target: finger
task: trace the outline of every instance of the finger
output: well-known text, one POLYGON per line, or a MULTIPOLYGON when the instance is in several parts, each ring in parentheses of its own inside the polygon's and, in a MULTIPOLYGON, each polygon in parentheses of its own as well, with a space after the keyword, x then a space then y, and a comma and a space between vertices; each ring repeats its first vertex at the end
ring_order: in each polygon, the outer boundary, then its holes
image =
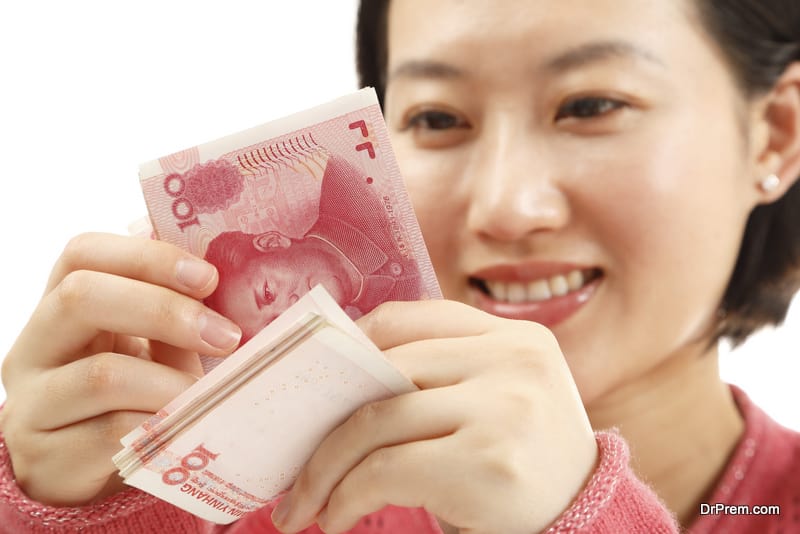
POLYGON ((440 300, 427 300, 412 302, 389 302, 382 304, 355 322, 381 350, 423 339, 457 337, 482 334, 497 326, 501 319, 459 302, 440 300))
POLYGON ((75 424, 58 431, 64 441, 69 441, 75 450, 87 450, 86 454, 79 456, 88 464, 97 465, 95 475, 101 477, 105 476, 117 470, 111 458, 123 448, 120 441, 124 437, 154 415, 154 413, 129 410, 121 410, 101 414, 93 418, 75 424), (98 462, 98 458, 103 458, 108 460, 98 462))
POLYGON ((169 288, 196 298, 203 298, 211 294, 216 287, 218 280, 218 273, 214 266, 169 243, 141 238, 101 233, 86 233, 73 238, 68 244, 52 270, 45 293, 46 294, 55 289, 70 272, 83 270, 103 272, 134 279, 169 288))
POLYGON ((469 398, 454 393, 453 388, 442 388, 408 394, 362 406, 345 422, 325 438, 302 470, 287 498, 284 508, 291 503, 291 512, 283 528, 300 528, 313 520, 327 502, 332 491, 348 473, 374 451, 403 443, 433 439, 452 434, 468 420, 471 411, 469 398))
POLYGON ((117 471, 111 457, 122 449, 120 439, 149 418, 153 414, 133 411, 119 411, 102 414, 93 418, 58 430, 35 434, 36 442, 30 443, 27 449, 35 460, 25 467, 26 493, 35 500, 41 499, 51 505, 68 506, 84 504, 88 498, 95 496, 108 484, 108 479, 117 471), (59 481, 53 480, 55 473, 59 481))
POLYGON ((441 459, 446 454, 441 451, 450 446, 450 437, 439 439, 414 442, 376 450, 351 471, 347 475, 334 490, 323 513, 317 518, 320 528, 327 533, 341 533, 353 528, 361 518, 390 505, 412 508, 427 507, 432 513, 440 511, 431 503, 436 502, 429 496, 460 484, 470 483, 457 471, 442 472, 441 459))
POLYGON ((73 271, 49 294, 42 300, 12 350, 14 354, 37 355, 39 366, 58 366, 69 361, 101 331, 105 331, 157 340, 204 354, 220 356, 228 353, 238 345, 241 333, 238 326, 191 298, 166 288, 106 273, 86 271, 73 271), (42 335, 59 331, 59 335, 42 335))
POLYGON ((421 389, 439 388, 460 383, 483 372, 489 367, 497 364, 500 357, 496 354, 487 352, 485 348, 487 343, 483 339, 491 334, 481 334, 483 335, 458 338, 425 339, 420 341, 415 341, 384 350, 385 357, 405 376, 421 389))
POLYGON ((154 340, 149 342, 150 348, 150 358, 154 361, 184 372, 198 378, 202 377, 205 373, 199 355, 195 352, 154 340))
MULTIPOLYGON (((115 338, 113 348, 110 352, 127 355, 147 360, 151 360, 149 352, 147 340, 139 337, 117 335, 115 338)), ((105 352, 103 351, 96 351, 91 354, 98 352, 105 352)))
POLYGON ((189 374, 159 363, 114 353, 104 353, 87 357, 70 363, 64 366, 44 371, 39 379, 44 381, 44 386, 40 389, 48 394, 32 397, 25 408, 37 431, 58 428, 98 416, 104 413, 123 410, 142 412, 156 412, 198 380, 189 374))

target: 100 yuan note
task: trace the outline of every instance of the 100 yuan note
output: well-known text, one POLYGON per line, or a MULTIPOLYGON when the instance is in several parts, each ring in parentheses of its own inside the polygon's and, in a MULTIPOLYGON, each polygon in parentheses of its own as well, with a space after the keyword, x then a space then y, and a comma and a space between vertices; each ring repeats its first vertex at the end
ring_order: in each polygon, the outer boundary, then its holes
POLYGON ((114 457, 115 464, 122 469, 126 483, 142 489, 200 517, 218 523, 229 523, 265 505, 293 483, 302 467, 325 436, 363 404, 416 390, 416 386, 395 369, 338 306, 321 286, 317 286, 266 328, 148 421, 123 438, 124 449, 114 457), (270 362, 268 367, 245 384, 212 405, 199 408, 193 401, 221 385, 253 356, 289 331, 308 314, 323 319, 324 325, 270 362), (201 414, 176 435, 148 454, 156 437, 195 412, 201 414))
POLYGON ((247 341, 316 284, 322 284, 352 319, 359 317, 384 301, 442 297, 396 162, 374 90, 369 88, 307 111, 141 165, 140 179, 156 238, 178 245, 217 266, 220 277, 218 288, 204 303, 239 324, 247 341))

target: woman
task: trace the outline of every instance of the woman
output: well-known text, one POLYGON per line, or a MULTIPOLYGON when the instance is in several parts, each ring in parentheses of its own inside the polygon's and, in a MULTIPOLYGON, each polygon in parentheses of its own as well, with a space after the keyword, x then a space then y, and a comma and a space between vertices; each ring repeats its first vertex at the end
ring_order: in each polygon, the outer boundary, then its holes
MULTIPOLYGON (((678 532, 759 532, 800 530, 800 436, 776 425, 740 392, 719 381, 715 340, 724 337, 740 342, 758 327, 781 321, 800 279, 800 9, 795 0, 681 0, 643 3, 637 0, 460 2, 456 0, 363 1, 358 32, 361 80, 378 87, 395 148, 447 301, 386 304, 358 323, 422 391, 364 407, 323 442, 282 504, 241 519, 229 532, 275 532, 271 517, 284 533, 319 526, 327 532, 540 532, 678 532), (780 505, 780 515, 699 515, 703 504, 780 505)), ((212 527, 134 490, 123 491, 108 460, 126 432, 190 384, 195 352, 225 355, 232 347, 208 343, 237 327, 208 316, 198 301, 215 291, 217 271, 166 245, 90 234, 72 241, 55 267, 44 298, 6 360, 3 376, 9 396, 1 421, 7 446, 0 517, 13 532, 43 532, 56 523, 93 531, 209 532, 212 527), (133 351, 119 333, 151 339, 148 361, 113 355, 133 351)))

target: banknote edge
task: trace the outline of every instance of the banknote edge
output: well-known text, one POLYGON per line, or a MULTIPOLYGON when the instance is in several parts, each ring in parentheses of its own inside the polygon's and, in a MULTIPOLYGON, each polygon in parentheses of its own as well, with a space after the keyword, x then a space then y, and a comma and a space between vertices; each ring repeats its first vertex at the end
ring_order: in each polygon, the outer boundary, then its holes
MULTIPOLYGON (((269 139, 281 136, 287 132, 299 130, 309 125, 323 122, 334 119, 347 113, 374 105, 378 105, 378 99, 373 87, 365 87, 355 92, 342 96, 330 101, 262 124, 248 129, 233 133, 196 145, 202 153, 206 153, 209 147, 213 145, 213 152, 223 154, 233 151, 243 146, 249 146, 261 139, 269 139)), ((160 157, 141 164, 139 168, 139 176, 141 182, 164 172, 160 163, 160 157)), ((164 157, 179 153, 192 148, 187 146, 184 150, 161 156, 164 157)))

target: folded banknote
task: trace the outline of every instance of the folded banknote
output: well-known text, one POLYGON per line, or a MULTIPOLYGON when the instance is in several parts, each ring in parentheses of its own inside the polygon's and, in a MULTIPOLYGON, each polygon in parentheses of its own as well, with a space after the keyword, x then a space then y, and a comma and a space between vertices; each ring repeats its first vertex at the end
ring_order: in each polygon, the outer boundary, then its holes
POLYGON ((324 437, 363 404, 417 390, 416 386, 391 365, 321 286, 316 287, 209 373, 122 440, 123 448, 113 459, 126 483, 152 494, 202 518, 225 525, 269 503, 293 483, 300 470, 324 437))

